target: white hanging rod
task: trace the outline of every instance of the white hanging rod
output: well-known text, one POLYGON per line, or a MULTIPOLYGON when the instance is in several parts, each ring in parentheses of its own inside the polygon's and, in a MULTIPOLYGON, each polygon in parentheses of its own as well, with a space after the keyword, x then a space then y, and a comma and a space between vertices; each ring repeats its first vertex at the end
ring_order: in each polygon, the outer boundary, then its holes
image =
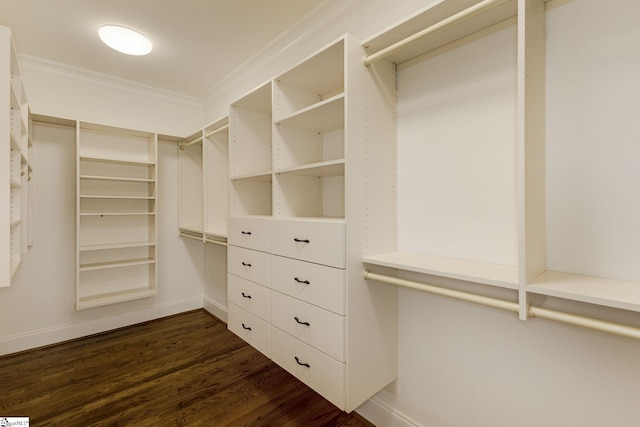
POLYGON ((202 237, 200 237, 192 235, 186 233, 180 232, 180 237, 184 237, 200 241, 201 242, 203 241, 202 237))
POLYGON ((365 57, 364 64, 368 66, 422 39, 427 36, 443 29, 451 25, 472 17, 482 12, 509 0, 485 0, 479 3, 438 22, 412 35, 376 52, 365 57))
POLYGON ((201 136, 187 143, 181 144, 179 146, 180 149, 183 150, 187 147, 193 145, 202 141, 203 139, 203 137, 201 136))
MULTIPOLYGON (((475 303, 508 311, 518 313, 519 307, 518 303, 445 288, 414 281, 379 274, 364 270, 364 278, 392 285, 413 289, 475 303)), ((561 322, 590 329, 636 339, 640 339, 640 328, 605 321, 571 314, 529 305, 528 304, 527 311, 528 315, 533 318, 541 318, 561 322)))
POLYGON ((228 129, 229 128, 229 124, 226 124, 206 134, 205 133, 205 137, 208 137, 215 134, 219 133, 228 129))
POLYGON ((217 240, 207 239, 205 237, 205 242, 214 244, 226 247, 229 245, 225 242, 217 240))

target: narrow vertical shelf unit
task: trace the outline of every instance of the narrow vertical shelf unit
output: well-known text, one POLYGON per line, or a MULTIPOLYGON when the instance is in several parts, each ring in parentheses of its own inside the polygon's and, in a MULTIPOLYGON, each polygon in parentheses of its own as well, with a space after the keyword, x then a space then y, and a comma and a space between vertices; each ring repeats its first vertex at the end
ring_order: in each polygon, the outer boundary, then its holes
POLYGON ((180 203, 179 228, 181 236, 212 243, 225 243, 227 236, 227 220, 229 213, 229 124, 228 117, 224 117, 211 123, 199 131, 179 142, 179 181, 180 203))
POLYGON ((231 214, 236 216, 245 215, 259 215, 272 216, 272 210, 272 91, 271 82, 267 82, 232 104, 230 108, 229 161, 229 170, 231 182, 231 214))
POLYGON ((202 129, 178 143, 179 151, 179 230, 181 234, 197 239, 203 239, 204 228, 203 207, 204 176, 203 167, 203 140, 202 129))
POLYGON ((77 244, 76 308, 83 309, 156 295, 157 175, 157 134, 80 122, 76 126, 77 178, 77 229, 76 234, 77 244))
MULTIPOLYGON (((640 32, 632 17, 640 13, 638 2, 617 1, 604 6, 596 0, 550 1, 538 0, 444 0, 433 3, 404 21, 364 41, 369 55, 364 62, 394 64, 397 78, 397 194, 367 212, 378 216, 386 204, 387 218, 397 215, 394 226, 397 235, 379 237, 379 221, 370 221, 366 235, 370 245, 363 259, 364 264, 518 290, 520 319, 529 317, 528 300, 533 294, 640 312, 640 275, 637 252, 640 230, 637 226, 640 203, 635 191, 640 175, 634 161, 640 153, 634 137, 639 132, 632 108, 640 93, 640 85, 635 77, 640 69, 640 32), (455 224, 477 226, 486 234, 459 227, 455 224), (497 199, 487 191, 503 191, 497 199), (456 115, 448 113, 453 104, 456 115)), ((372 171, 384 166, 370 161, 366 167, 372 171)))
MULTIPOLYGON (((393 125, 388 110, 393 86, 387 79, 377 80, 377 73, 389 74, 392 67, 385 65, 366 68, 361 61, 364 51, 354 37, 345 35, 231 105, 230 120, 230 175, 232 184, 228 268, 229 328, 344 411, 351 411, 396 378, 396 291, 384 286, 368 287, 361 274, 362 237, 365 220, 362 197, 368 184, 361 160, 364 152, 380 150, 393 139, 393 125)), ((382 181, 392 177, 385 170, 377 177, 382 181)))
POLYGON ((203 129, 203 137, 204 203, 204 227, 205 241, 222 241, 226 242, 228 233, 229 201, 229 121, 228 116, 211 123, 203 129))
POLYGON ((0 199, 3 207, 0 211, 0 240, 2 244, 0 251, 0 287, 10 286, 13 277, 21 263, 22 256, 26 254, 30 245, 29 235, 30 231, 29 227, 31 211, 29 191, 32 169, 30 157, 31 142, 29 129, 30 125, 30 112, 24 85, 10 29, 0 25, 0 70, 4 80, 0 89, 0 97, 3 101, 0 110, 3 134, 0 140, 0 164, 2 165, 4 185, 0 191, 0 199))

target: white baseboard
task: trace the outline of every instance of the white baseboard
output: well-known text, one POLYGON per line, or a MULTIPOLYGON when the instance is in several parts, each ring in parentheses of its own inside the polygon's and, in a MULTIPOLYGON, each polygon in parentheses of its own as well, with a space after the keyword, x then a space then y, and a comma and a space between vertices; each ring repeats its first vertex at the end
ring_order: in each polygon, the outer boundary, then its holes
POLYGON ((214 300, 205 296, 203 299, 203 308, 211 314, 219 319, 225 323, 227 323, 228 316, 228 312, 227 307, 223 306, 214 300))
POLYGON ((48 345, 70 340, 127 326, 160 318, 196 309, 203 308, 203 298, 198 296, 140 310, 115 314, 108 317, 87 321, 56 326, 0 339, 0 355, 4 355, 48 345))
POLYGON ((394 427, 419 427, 421 425, 405 415, 398 411, 389 404, 384 402, 384 399, 380 398, 387 392, 383 391, 367 400, 354 411, 372 423, 377 426, 394 427))

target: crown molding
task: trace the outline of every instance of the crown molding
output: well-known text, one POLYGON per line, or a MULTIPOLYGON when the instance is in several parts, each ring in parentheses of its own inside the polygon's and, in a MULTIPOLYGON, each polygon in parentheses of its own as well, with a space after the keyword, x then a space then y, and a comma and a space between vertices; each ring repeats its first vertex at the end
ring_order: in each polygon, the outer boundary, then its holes
MULTIPOLYGON (((205 109, 219 98, 220 93, 229 92, 229 88, 235 88, 244 86, 249 78, 246 77, 256 76, 261 72, 272 69, 276 64, 286 62, 287 58, 301 51, 307 46, 320 39, 332 29, 347 19, 353 14, 368 4, 372 0, 325 0, 310 12, 287 31, 253 55, 225 77, 209 87, 199 99, 205 109), (257 68, 258 72, 252 71, 257 68)), ((263 80, 274 76, 264 76, 263 80)), ((305 55, 310 52, 304 50, 305 55)), ((332 35, 331 40, 337 37, 332 35)))
POLYGON ((73 80, 80 81, 141 96, 150 97, 167 102, 176 103, 190 107, 202 109, 202 105, 198 98, 188 96, 135 82, 80 68, 71 66, 29 55, 19 54, 19 61, 23 70, 33 70, 45 73, 59 75, 73 80))

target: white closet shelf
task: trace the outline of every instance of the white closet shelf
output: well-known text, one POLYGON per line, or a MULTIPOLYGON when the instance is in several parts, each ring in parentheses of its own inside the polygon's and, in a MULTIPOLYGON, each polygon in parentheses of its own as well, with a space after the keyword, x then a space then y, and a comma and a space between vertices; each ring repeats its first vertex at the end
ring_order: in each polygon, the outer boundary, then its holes
POLYGON ((143 242, 127 242, 108 244, 90 245, 80 246, 79 249, 80 252, 96 251, 101 250, 119 249, 123 249, 141 247, 153 247, 156 245, 155 242, 149 241, 143 242))
POLYGON ((336 176, 344 175, 345 171, 345 160, 342 159, 321 162, 278 170, 273 173, 303 176, 313 176, 317 177, 336 176))
POLYGON ((108 176, 86 175, 80 175, 80 180, 89 180, 112 181, 135 182, 151 183, 155 183, 155 179, 139 178, 120 177, 112 176, 108 176))
POLYGON ((139 160, 130 160, 114 158, 104 157, 80 156, 80 161, 100 162, 127 165, 133 165, 154 166, 155 162, 139 160))
POLYGON ((10 135, 10 142, 11 150, 16 150, 21 151, 20 149, 20 145, 18 141, 13 132, 11 132, 10 135))
POLYGON ((145 215, 152 216, 156 214, 155 212, 80 212, 79 216, 136 216, 145 215))
POLYGON ((19 109, 21 106, 20 100, 18 98, 17 94, 17 90, 14 85, 13 79, 11 79, 11 82, 10 86, 11 88, 10 93, 11 91, 10 100, 10 107, 13 109, 19 109))
POLYGON ((188 225, 184 226, 179 226, 179 231, 187 233, 199 234, 201 235, 203 234, 203 230, 201 226, 195 225, 188 225))
POLYGON ((155 200, 156 198, 152 196, 127 196, 121 195, 123 196, 115 195, 117 196, 107 195, 92 195, 86 194, 88 195, 80 195, 79 198, 82 199, 107 199, 116 200, 120 199, 127 200, 155 200))
POLYGON ((611 307, 640 312, 640 283, 585 275, 554 271, 546 271, 534 279, 527 287, 528 292, 611 307))
POLYGON ((10 264, 10 276, 12 279, 14 275, 20 265, 20 259, 18 258, 11 258, 10 264))
POLYGON ((228 236, 226 231, 221 230, 217 231, 212 231, 214 230, 206 231, 206 229, 204 233, 206 238, 211 238, 215 240, 227 241, 227 236, 228 236))
POLYGON ((134 259, 125 261, 117 262, 107 262, 87 264, 81 264, 78 271, 90 271, 107 269, 127 267, 131 266, 146 265, 154 264, 156 260, 152 259, 134 259))
POLYGON ((280 125, 290 127, 315 131, 319 133, 324 133, 344 128, 344 102, 345 96, 343 92, 339 94, 300 110, 282 119, 276 121, 276 125, 280 125))
POLYGON ((120 302, 143 298, 152 296, 156 294, 155 289, 143 288, 135 289, 119 292, 100 294, 84 297, 80 297, 78 303, 78 308, 83 309, 101 306, 120 302))
POLYGON ((251 174, 246 174, 235 176, 230 179, 233 181, 249 181, 268 182, 272 182, 272 171, 265 171, 263 172, 259 172, 251 174))
MULTIPOLYGON (((497 0, 495 4, 482 11, 436 29, 426 36, 386 57, 389 62, 400 64, 409 60, 462 40, 492 26, 506 22, 517 15, 517 0, 497 0)), ((433 26, 440 26, 446 19, 482 2, 477 0, 465 0, 461 1, 439 1, 424 8, 402 22, 394 25, 392 29, 386 29, 364 41, 363 45, 369 53, 375 53, 433 26)))
POLYGON ((10 181, 10 187, 13 189, 20 189, 21 187, 21 183, 17 181, 13 178, 11 178, 10 181))
POLYGON ((395 268, 401 270, 449 278, 511 289, 518 289, 518 267, 514 266, 451 258, 413 253, 399 252, 392 252, 378 255, 364 257, 363 262, 367 264, 395 268))
POLYGON ((21 220, 19 219, 15 220, 10 223, 10 228, 12 229, 16 227, 21 224, 21 220))

